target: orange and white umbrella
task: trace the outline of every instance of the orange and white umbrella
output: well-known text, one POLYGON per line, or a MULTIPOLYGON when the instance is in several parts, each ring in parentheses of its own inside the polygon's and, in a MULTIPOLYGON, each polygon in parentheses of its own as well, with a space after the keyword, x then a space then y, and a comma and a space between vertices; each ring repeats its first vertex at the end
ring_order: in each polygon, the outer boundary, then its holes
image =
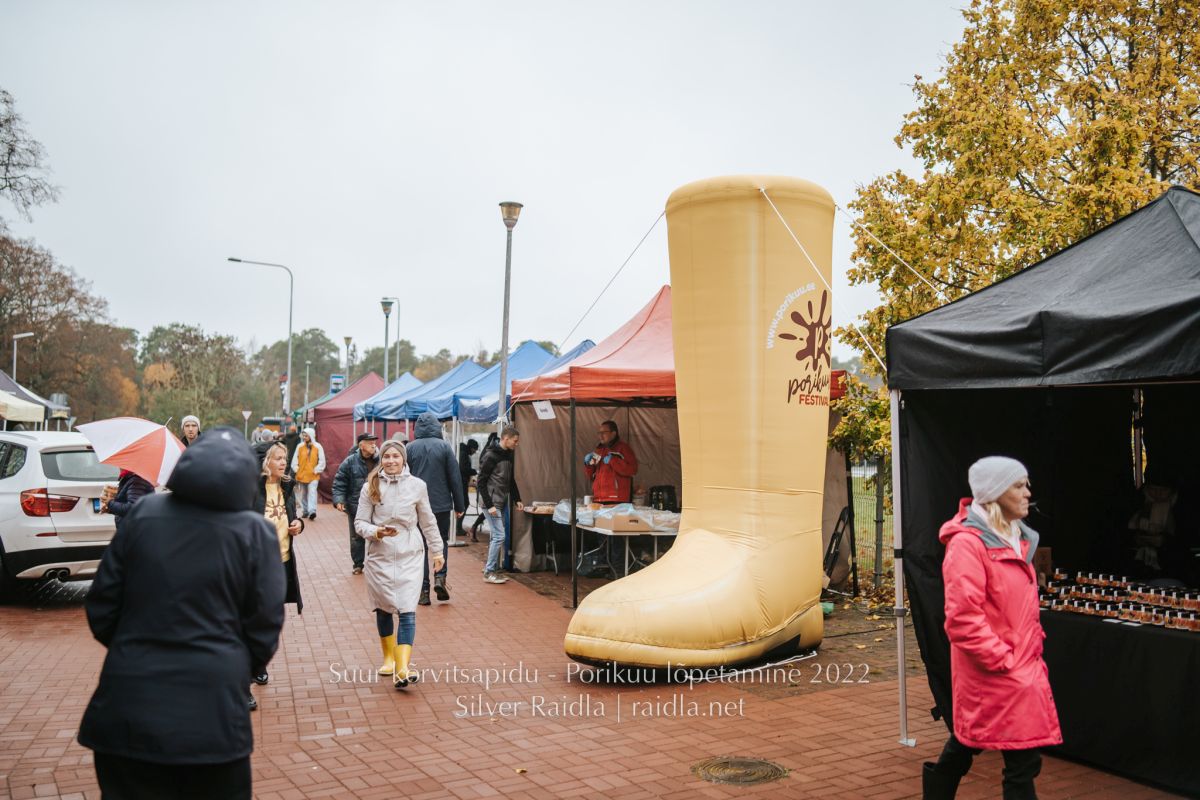
POLYGON ((156 486, 165 484, 185 448, 181 441, 164 426, 144 419, 133 417, 118 417, 75 426, 92 445, 100 461, 133 472, 156 486))

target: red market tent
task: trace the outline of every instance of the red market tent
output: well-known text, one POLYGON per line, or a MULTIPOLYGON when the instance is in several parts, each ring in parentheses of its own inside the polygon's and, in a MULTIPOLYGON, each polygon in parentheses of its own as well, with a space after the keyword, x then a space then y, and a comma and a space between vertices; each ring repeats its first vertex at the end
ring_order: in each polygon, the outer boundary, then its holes
POLYGON ((635 398, 673 398, 675 394, 675 377, 672 338, 670 286, 663 286, 651 301, 619 329, 583 355, 555 371, 522 381, 513 381, 513 402, 540 400, 566 401, 573 398, 580 401, 618 400, 627 402, 635 398))
POLYGON ((354 405, 380 392, 386 386, 383 380, 376 372, 371 372, 321 404, 310 410, 315 420, 316 437, 324 449, 326 460, 326 467, 319 480, 319 499, 324 502, 330 502, 332 498, 332 480, 339 466, 354 446, 355 426, 353 415, 354 405))

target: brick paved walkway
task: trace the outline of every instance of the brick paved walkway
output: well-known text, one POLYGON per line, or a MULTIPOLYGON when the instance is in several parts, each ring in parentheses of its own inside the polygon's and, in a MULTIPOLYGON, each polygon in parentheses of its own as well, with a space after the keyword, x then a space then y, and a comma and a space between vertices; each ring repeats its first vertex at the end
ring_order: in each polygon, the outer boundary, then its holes
MULTIPOLYGON (((426 682, 401 694, 373 677, 379 653, 361 576, 350 575, 344 518, 325 507, 297 544, 306 612, 289 616, 268 686, 256 689, 254 773, 256 796, 265 800, 332 798, 687 798, 761 796, 800 798, 902 798, 920 795, 920 764, 939 751, 945 728, 923 718, 930 701, 923 679, 909 680, 911 731, 919 743, 914 749, 897 746, 896 680, 814 686, 813 662, 799 662, 797 685, 782 694, 729 683, 686 686, 598 686, 582 683, 561 650, 570 610, 514 580, 502 586, 485 585, 479 573, 482 545, 450 550, 451 602, 419 609, 414 662, 426 670, 426 682), (722 754, 768 759, 790 770, 786 778, 752 788, 707 783, 690 774, 692 764, 722 754), (485 691, 475 670, 510 670, 485 691), (671 716, 695 701, 706 717, 671 716)), ((67 586, 0 609, 0 798, 99 798, 89 752, 73 741, 80 717, 92 691, 105 652, 87 633, 81 602, 83 587, 67 586)), ((1048 757, 1038 787, 1041 798, 1159 798, 1171 795, 1068 762, 1048 757)), ((963 800, 997 797, 1001 759, 985 753, 958 793, 963 800)))

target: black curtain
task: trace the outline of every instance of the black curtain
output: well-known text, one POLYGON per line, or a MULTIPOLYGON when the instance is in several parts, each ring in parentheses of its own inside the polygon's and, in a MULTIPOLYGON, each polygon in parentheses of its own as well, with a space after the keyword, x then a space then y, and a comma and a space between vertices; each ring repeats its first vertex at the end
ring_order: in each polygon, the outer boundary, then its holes
POLYGON ((951 724, 949 645, 944 633, 944 597, 941 570, 944 549, 937 537, 940 526, 956 513, 960 499, 971 495, 966 475, 971 462, 988 455, 1006 455, 1020 460, 1028 467, 1036 506, 1027 522, 1041 533, 1041 546, 1052 548, 1055 565, 1071 569, 1108 569, 1120 559, 1120 536, 1133 505, 1132 390, 1124 388, 1023 389, 904 391, 901 422, 902 524, 905 574, 915 631, 938 712, 951 724))

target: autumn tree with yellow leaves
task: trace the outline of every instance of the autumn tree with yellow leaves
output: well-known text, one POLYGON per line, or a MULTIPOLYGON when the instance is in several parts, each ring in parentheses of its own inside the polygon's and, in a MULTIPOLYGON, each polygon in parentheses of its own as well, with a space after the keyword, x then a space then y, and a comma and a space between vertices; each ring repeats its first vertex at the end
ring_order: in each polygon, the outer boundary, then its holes
MULTIPOLYGON (((859 327, 882 357, 886 328, 935 308, 1033 264, 1151 201, 1173 184, 1197 188, 1200 153, 1200 0, 976 0, 963 12, 967 26, 935 80, 915 79, 916 109, 905 117, 895 143, 911 150, 924 168, 919 177, 897 170, 862 187, 850 205, 858 219, 850 282, 877 284, 884 302, 861 317, 859 327)), ((851 391, 839 407, 848 419, 833 440, 866 455, 885 455, 889 445, 881 423, 889 412, 885 389, 880 392, 851 391)), ((861 351, 866 369, 883 372, 857 333, 845 327, 837 332, 841 340, 861 351)))

